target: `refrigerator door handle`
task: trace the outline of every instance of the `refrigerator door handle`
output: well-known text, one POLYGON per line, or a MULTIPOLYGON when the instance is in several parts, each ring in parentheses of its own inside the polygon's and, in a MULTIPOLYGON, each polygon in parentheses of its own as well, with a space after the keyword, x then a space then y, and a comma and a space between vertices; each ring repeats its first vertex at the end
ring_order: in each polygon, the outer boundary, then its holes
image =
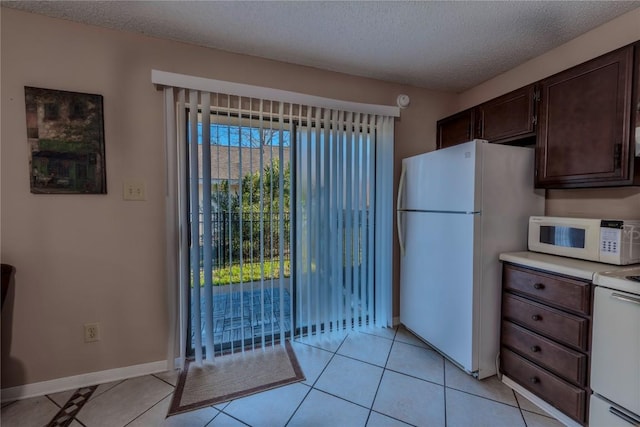
POLYGON ((398 244, 399 242, 401 256, 404 257, 405 253, 404 243, 402 235, 402 227, 401 223, 402 213, 401 211, 402 207, 402 196, 406 171, 406 166, 403 161, 402 168, 398 187, 397 202, 397 219, 396 224, 397 222, 398 244))

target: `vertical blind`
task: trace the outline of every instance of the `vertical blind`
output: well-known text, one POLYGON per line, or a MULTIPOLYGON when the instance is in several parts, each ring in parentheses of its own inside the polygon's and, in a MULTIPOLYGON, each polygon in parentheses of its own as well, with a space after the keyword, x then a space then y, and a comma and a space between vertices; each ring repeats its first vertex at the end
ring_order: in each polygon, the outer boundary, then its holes
POLYGON ((376 116, 365 114, 309 108, 306 115, 298 119, 299 126, 296 133, 296 234, 298 238, 296 249, 296 321, 302 335, 341 330, 345 328, 359 328, 374 320, 375 200, 376 116))
POLYGON ((311 335, 370 325, 391 326, 391 291, 393 160, 393 117, 251 97, 167 85, 164 81, 153 81, 165 87, 165 132, 167 164, 167 265, 170 330, 169 360, 181 363, 191 345, 197 362, 222 354, 279 342, 292 335, 311 335), (228 336, 221 330, 229 326, 228 336), (230 275, 227 281, 218 275, 230 275), (236 276, 231 267, 242 273, 236 276))

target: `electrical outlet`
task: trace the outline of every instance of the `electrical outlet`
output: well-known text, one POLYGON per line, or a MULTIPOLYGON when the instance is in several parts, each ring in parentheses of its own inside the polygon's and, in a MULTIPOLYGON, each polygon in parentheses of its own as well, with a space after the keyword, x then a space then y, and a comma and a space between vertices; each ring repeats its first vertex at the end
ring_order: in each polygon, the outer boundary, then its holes
POLYGON ((123 199, 129 201, 142 201, 146 200, 145 182, 138 182, 128 181, 124 182, 123 189, 123 199))
POLYGON ((85 323, 84 326, 84 339, 85 343, 94 342, 100 340, 100 332, 99 323, 85 323))

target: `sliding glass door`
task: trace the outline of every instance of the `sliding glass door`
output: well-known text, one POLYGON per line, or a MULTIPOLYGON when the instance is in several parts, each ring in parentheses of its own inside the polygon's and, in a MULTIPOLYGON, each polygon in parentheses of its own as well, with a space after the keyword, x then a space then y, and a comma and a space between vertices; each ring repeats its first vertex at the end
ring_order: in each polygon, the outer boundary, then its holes
POLYGON ((374 268, 375 134, 371 124, 356 115, 337 113, 323 117, 300 116, 289 119, 272 114, 235 113, 228 110, 214 111, 206 117, 197 109, 197 115, 188 111, 189 171, 189 210, 191 236, 189 257, 191 269, 190 296, 190 331, 192 351, 212 351, 219 354, 284 339, 292 334, 306 335, 364 326, 373 318, 374 298, 374 268))
POLYGON ((292 285, 291 281, 292 251, 291 171, 292 135, 289 124, 270 114, 250 114, 223 109, 208 114, 187 112, 189 123, 189 212, 191 236, 189 257, 191 269, 190 298, 190 351, 213 352, 217 355, 284 339, 292 332, 292 285))
POLYGON ((221 355, 281 342, 288 338, 360 328, 372 324, 390 326, 390 241, 390 179, 381 177, 379 170, 390 171, 392 156, 377 156, 381 149, 392 154, 392 120, 371 114, 362 114, 194 91, 178 92, 178 105, 185 105, 176 122, 179 136, 177 146, 179 184, 177 190, 180 247, 178 273, 181 283, 181 332, 189 354, 198 362, 221 355), (380 141, 380 130, 387 136, 380 141))

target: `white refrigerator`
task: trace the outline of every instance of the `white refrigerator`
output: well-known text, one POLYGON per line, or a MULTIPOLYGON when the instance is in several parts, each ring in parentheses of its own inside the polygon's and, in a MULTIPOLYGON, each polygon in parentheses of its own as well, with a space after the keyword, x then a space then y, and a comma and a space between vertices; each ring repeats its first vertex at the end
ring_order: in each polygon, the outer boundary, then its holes
POLYGON ((528 216, 544 214, 544 191, 534 189, 534 149, 491 144, 481 140, 474 140, 463 144, 403 159, 397 202, 398 237, 401 255, 400 286, 400 322, 407 328, 465 371, 481 379, 495 374, 499 347, 501 298, 501 266, 498 257, 501 252, 527 250, 528 216))

